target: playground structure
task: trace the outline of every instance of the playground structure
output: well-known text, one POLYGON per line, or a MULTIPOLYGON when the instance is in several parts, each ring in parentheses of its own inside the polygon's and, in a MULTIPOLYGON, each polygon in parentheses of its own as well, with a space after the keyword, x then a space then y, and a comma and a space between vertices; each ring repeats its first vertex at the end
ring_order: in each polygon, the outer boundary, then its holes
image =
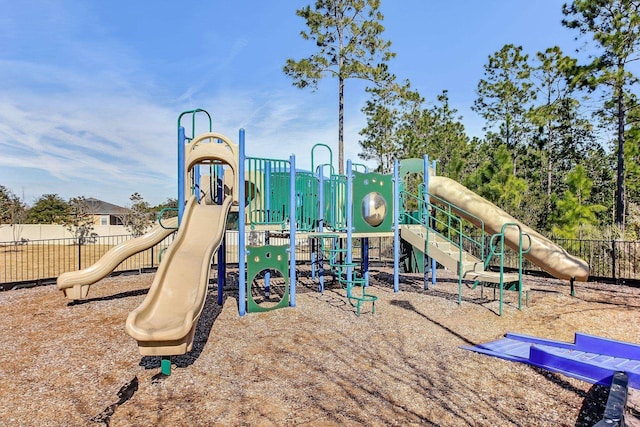
POLYGON ((227 266, 225 260, 225 234, 230 215, 237 215, 239 264, 238 309, 241 316, 248 312, 265 311, 296 305, 296 233, 302 233, 313 239, 312 274, 320 292, 324 291, 326 274, 330 273, 345 290, 345 295, 359 316, 363 307, 370 303, 373 314, 377 297, 369 291, 368 259, 369 237, 394 236, 394 292, 398 292, 401 263, 405 260, 406 269, 423 270, 425 288, 436 283, 437 262, 458 275, 458 301, 462 302, 462 280, 471 280, 474 287, 489 285, 499 289, 501 315, 504 289, 518 292, 519 309, 525 296, 522 274, 522 259, 527 258, 552 275, 561 279, 586 281, 589 273, 588 265, 513 218, 497 207, 454 181, 435 175, 435 163, 426 158, 395 161, 393 175, 370 172, 364 167, 347 161, 346 175, 335 175, 331 151, 325 144, 316 144, 311 151, 311 171, 298 171, 294 154, 287 160, 246 157, 245 152, 245 131, 240 129, 237 145, 223 135, 213 132, 211 117, 206 111, 198 109, 182 113, 178 119, 178 219, 159 220, 160 225, 141 237, 114 247, 99 261, 87 269, 61 275, 57 285, 70 300, 86 298, 91 285, 107 275, 125 258, 152 246, 177 229, 175 240, 164 255, 150 290, 142 304, 129 315, 125 329, 138 343, 140 354, 163 356, 163 372, 169 372, 168 356, 183 354, 191 350, 196 326, 204 305, 213 255, 217 252, 218 304, 222 303, 227 266), (515 273, 505 272, 504 259, 508 247, 518 256, 519 268, 515 273), (289 246, 269 246, 269 235, 275 232, 289 236, 289 246), (247 232, 264 233, 265 246, 247 245, 247 232), (196 118, 204 115, 208 118, 208 131, 195 136, 196 118), (324 148, 328 153, 328 162, 316 163, 316 152, 324 148), (192 133, 188 138, 181 120, 190 114, 192 133), (407 178, 417 174, 419 184, 413 191, 407 178), (360 239, 360 254, 354 252, 354 239, 360 239), (258 299, 274 302, 268 305, 261 304, 258 299), (423 262, 406 262, 412 257, 423 262), (275 289, 276 276, 281 286, 275 289), (401 258, 401 246, 407 250, 401 258))

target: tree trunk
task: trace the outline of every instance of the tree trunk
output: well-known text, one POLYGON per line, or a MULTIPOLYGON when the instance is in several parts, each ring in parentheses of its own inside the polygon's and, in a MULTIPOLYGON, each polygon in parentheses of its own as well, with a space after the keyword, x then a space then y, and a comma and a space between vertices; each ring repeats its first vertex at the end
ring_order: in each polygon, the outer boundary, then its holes
POLYGON ((625 205, 624 178, 624 126, 625 122, 624 118, 623 91, 622 85, 619 83, 616 88, 617 106, 617 138, 618 142, 617 163, 617 180, 616 203, 615 224, 623 233, 624 229, 624 209, 625 205))
POLYGON ((338 159, 339 163, 338 171, 340 175, 344 175, 344 79, 343 74, 344 58, 343 54, 344 42, 344 21, 343 9, 337 6, 341 3, 336 4, 336 20, 341 24, 337 26, 339 47, 338 68, 339 92, 339 100, 338 137, 338 159))
POLYGON ((547 180, 546 191, 547 199, 545 205, 547 218, 551 213, 551 206, 552 184, 552 180, 553 166, 551 148, 552 144, 552 137, 553 137, 551 124, 548 122, 547 150, 546 149, 547 159, 547 180))
POLYGON ((339 174, 342 175, 344 174, 344 79, 340 74, 339 79, 339 112, 338 127, 339 125, 338 148, 339 174))

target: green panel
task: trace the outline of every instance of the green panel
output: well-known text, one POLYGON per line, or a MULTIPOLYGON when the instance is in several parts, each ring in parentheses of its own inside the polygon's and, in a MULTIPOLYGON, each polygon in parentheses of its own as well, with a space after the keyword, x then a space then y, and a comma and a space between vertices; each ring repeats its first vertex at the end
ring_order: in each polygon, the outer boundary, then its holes
POLYGON ((409 159, 402 159, 400 162, 400 170, 399 172, 401 181, 404 181, 405 177, 410 173, 423 174, 424 170, 424 160, 419 158, 411 158, 409 159))
POLYGON ((375 173, 367 173, 353 172, 353 232, 357 233, 378 232, 391 232, 393 223, 393 193, 392 176, 375 173), (382 222, 372 225, 365 220, 365 213, 370 213, 374 210, 376 211, 376 215, 369 215, 372 217, 377 217, 382 222), (370 208, 375 205, 375 209, 370 208))
POLYGON ((289 245, 275 246, 268 245, 259 247, 255 246, 248 247, 247 268, 247 272, 248 276, 246 284, 247 288, 247 308, 248 312, 265 312, 289 306, 289 272, 288 267, 289 263, 288 254, 289 245), (264 270, 280 271, 285 282, 283 297, 279 303, 272 307, 263 307, 256 303, 252 295, 252 283, 256 276, 264 270))

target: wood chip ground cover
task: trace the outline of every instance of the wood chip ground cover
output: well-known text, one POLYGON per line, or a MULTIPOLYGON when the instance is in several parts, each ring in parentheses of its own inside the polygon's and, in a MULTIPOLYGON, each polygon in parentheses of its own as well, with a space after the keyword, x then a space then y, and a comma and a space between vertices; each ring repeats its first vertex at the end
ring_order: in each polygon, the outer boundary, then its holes
MULTIPOLYGON (((374 315, 367 304, 359 318, 344 296, 344 290, 330 287, 321 295, 307 272, 303 266, 299 271, 297 307, 238 317, 234 275, 230 274, 223 306, 217 306, 215 285, 211 285, 205 309, 198 325, 193 352, 172 359, 172 376, 159 380, 160 358, 139 356, 135 341, 124 332, 126 315, 142 302, 154 274, 107 278, 93 286, 87 301, 70 306, 54 285, 0 293, 3 338, 0 342, 0 426, 48 426, 105 425, 113 426, 308 425, 559 426, 592 426, 602 414, 609 390, 557 374, 465 351, 459 347, 498 339, 509 331, 571 342, 576 331, 640 343, 640 289, 590 282, 577 284, 575 297, 570 296, 567 282, 526 276, 531 289, 529 306, 519 312, 515 293, 507 292, 503 316, 498 316, 498 302, 493 299, 493 290, 463 288, 463 304, 457 305, 457 281, 444 272, 438 285, 425 292, 420 276, 402 275, 400 293, 393 293, 391 270, 372 270, 372 293, 379 297, 374 315)), ((636 419, 633 404, 628 419, 636 419)))

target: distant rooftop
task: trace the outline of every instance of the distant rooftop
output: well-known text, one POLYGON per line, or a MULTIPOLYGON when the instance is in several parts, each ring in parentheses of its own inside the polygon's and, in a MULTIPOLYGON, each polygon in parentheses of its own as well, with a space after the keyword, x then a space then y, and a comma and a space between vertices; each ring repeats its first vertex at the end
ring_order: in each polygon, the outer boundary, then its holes
POLYGON ((85 199, 91 213, 95 215, 101 214, 104 215, 121 215, 129 212, 129 209, 116 205, 100 200, 93 198, 87 198, 85 199))

